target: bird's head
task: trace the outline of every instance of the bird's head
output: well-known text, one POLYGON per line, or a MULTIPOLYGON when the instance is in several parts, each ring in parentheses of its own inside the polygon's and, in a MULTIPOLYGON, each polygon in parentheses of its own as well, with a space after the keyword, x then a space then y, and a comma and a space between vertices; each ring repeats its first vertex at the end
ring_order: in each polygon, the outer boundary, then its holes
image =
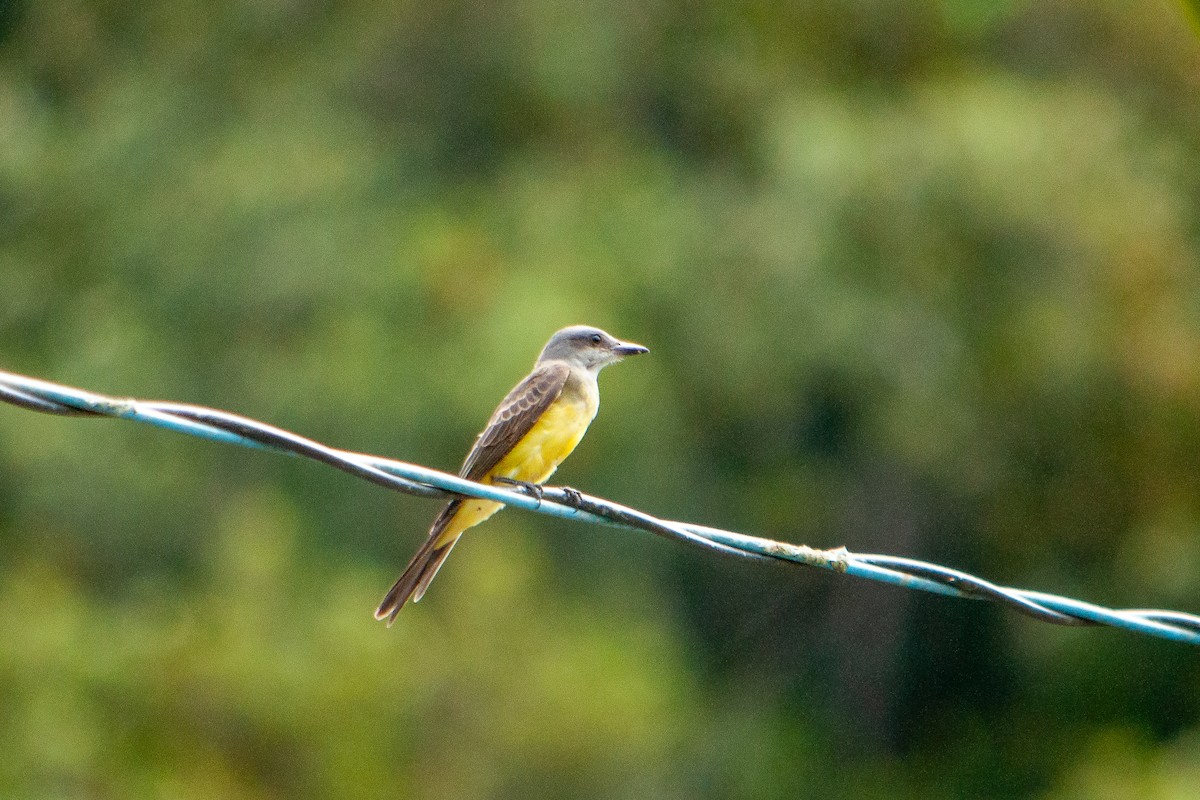
POLYGON ((558 360, 596 373, 603 367, 621 360, 627 356, 649 352, 647 348, 638 344, 621 341, 602 330, 594 327, 580 325, 568 327, 557 331, 548 342, 539 357, 539 361, 558 360))

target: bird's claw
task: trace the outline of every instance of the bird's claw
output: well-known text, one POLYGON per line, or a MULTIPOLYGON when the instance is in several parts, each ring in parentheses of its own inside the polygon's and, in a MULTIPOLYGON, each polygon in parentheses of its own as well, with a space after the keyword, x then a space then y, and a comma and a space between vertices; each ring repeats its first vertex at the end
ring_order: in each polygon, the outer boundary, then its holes
POLYGON ((524 492, 536 500, 539 507, 543 498, 544 491, 542 486, 526 481, 504 477, 497 477, 493 479, 494 483, 504 484, 513 486, 524 492))
POLYGON ((580 508, 583 502, 583 497, 581 492, 571 487, 566 486, 562 486, 561 489, 564 495, 564 503, 578 509, 580 508))

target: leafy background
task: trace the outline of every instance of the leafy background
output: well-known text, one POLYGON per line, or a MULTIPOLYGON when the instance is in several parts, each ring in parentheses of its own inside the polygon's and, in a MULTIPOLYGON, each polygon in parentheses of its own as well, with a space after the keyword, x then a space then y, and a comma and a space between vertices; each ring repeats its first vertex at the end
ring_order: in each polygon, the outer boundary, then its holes
MULTIPOLYGON (((765 2, 237 0, 0 1, 0 359, 4 368, 106 392, 209 404, 254 416, 339 445, 454 469, 483 420, 557 326, 586 321, 651 346, 653 355, 605 372, 602 415, 558 478, 649 511, 794 541, 929 558, 1006 582, 1116 605, 1200 610, 1200 49, 1183 7, 1166 2, 765 2)), ((649 538, 507 512, 469 536, 424 602, 386 631, 369 613, 421 537, 435 507, 302 463, 108 422, 68 421, 0 408, 0 796, 18 798, 550 797, 871 798, 1187 798, 1200 783, 1200 667, 1191 648, 1110 631, 1053 629, 997 610, 801 571, 732 563, 649 538)))

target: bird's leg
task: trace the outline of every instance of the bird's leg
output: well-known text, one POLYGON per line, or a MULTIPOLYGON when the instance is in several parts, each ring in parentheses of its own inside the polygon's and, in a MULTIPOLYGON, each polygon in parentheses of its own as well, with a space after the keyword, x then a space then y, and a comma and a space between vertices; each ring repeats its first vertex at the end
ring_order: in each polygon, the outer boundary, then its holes
POLYGON ((543 487, 537 484, 530 482, 501 476, 493 477, 492 483, 515 486, 536 500, 539 507, 543 497, 543 487))

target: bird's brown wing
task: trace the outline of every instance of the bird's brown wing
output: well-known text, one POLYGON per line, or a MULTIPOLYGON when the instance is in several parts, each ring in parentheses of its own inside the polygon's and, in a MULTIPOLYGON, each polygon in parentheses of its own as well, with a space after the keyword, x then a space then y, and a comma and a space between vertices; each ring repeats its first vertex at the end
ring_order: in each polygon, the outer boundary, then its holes
POLYGON ((538 366, 504 398, 469 452, 459 473, 461 477, 477 481, 483 478, 532 428, 545 411, 561 394, 569 373, 569 366, 560 362, 551 362, 538 366))

